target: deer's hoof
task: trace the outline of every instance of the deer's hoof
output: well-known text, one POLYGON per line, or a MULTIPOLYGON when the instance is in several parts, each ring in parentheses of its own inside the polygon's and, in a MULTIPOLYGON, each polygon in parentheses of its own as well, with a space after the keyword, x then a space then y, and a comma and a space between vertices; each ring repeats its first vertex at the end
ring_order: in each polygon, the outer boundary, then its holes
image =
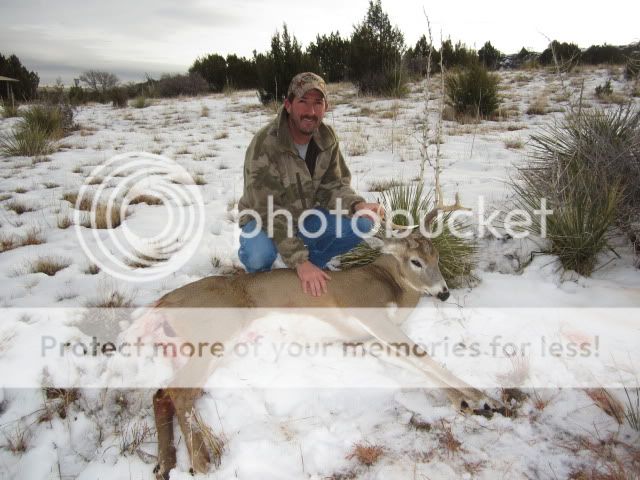
POLYGON ((168 470, 162 467, 161 466, 160 464, 156 464, 156 465, 153 470, 154 475, 156 480, 169 480, 170 470, 171 469, 168 470))

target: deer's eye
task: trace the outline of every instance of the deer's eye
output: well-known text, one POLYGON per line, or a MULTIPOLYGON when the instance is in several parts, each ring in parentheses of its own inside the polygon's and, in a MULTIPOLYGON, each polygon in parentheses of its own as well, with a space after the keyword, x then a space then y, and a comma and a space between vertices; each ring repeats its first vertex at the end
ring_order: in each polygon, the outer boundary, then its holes
POLYGON ((419 260, 413 259, 412 258, 411 262, 413 265, 419 268, 422 268, 422 264, 419 260))

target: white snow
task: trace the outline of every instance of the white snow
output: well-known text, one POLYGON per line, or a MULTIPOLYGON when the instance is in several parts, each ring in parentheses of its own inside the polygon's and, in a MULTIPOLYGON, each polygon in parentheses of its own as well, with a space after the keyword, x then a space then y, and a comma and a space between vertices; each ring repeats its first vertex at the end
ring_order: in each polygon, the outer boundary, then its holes
MULTIPOLYGON (((50 357, 46 372, 42 369, 41 340, 46 336, 73 343, 89 341, 74 321, 88 304, 117 291, 131 299, 134 306, 148 306, 165 293, 204 276, 223 274, 239 266, 235 203, 241 195, 244 152, 254 133, 275 113, 259 105, 254 91, 161 101, 143 109, 114 109, 107 105, 80 106, 75 119, 82 128, 62 140, 62 150, 37 163, 26 157, 1 159, 0 220, 2 238, 23 238, 36 227, 45 242, 0 252, 0 369, 0 478, 33 479, 152 479, 156 436, 145 434, 139 447, 127 451, 127 442, 146 426, 153 427, 152 388, 140 390, 89 387, 154 385, 170 375, 170 364, 123 361, 119 359, 50 357), (143 282, 128 282, 101 271, 93 276, 86 272, 91 263, 80 247, 74 228, 58 229, 59 218, 73 214, 73 205, 62 199, 63 194, 77 191, 92 171, 117 154, 145 151, 169 157, 192 175, 200 175, 206 183, 197 187, 204 203, 204 235, 187 263, 166 278, 143 282), (80 387, 79 398, 65 407, 61 398, 47 398, 40 385, 80 387), (32 261, 47 256, 70 264, 53 276, 29 272, 32 261), (34 209, 19 215, 5 207, 14 200, 34 209), (23 436, 25 448, 13 448, 23 436), (202 117, 203 105, 211 112, 202 117)), ((635 446, 640 438, 625 422, 622 426, 596 406, 582 388, 597 378, 608 386, 638 386, 640 277, 633 253, 623 240, 614 245, 620 257, 603 253, 599 269, 589 278, 561 271, 553 257, 531 254, 540 249, 537 239, 518 240, 485 234, 479 240, 478 285, 454 291, 446 306, 424 297, 421 311, 406 322, 404 329, 414 341, 440 348, 466 345, 465 355, 434 352, 434 358, 462 377, 479 382, 492 395, 497 395, 496 373, 508 375, 514 364, 505 353, 488 360, 470 358, 468 349, 475 343, 488 350, 495 334, 532 343, 534 351, 540 353, 542 336, 561 345, 584 341, 593 354, 597 336, 600 358, 573 358, 565 352, 557 359, 531 354, 528 386, 536 387, 536 396, 549 402, 545 409, 536 408, 534 394, 523 403, 516 418, 464 416, 455 412, 441 392, 417 388, 423 379, 394 362, 387 363, 373 357, 345 359, 336 348, 320 359, 266 351, 255 357, 242 356, 223 362, 208 381, 209 388, 198 404, 203 419, 226 441, 220 468, 212 467, 207 478, 267 479, 330 478, 392 479, 419 478, 566 478, 573 469, 595 463, 587 448, 575 448, 580 438, 601 439, 611 436, 635 446), (384 447, 384 454, 372 467, 363 467, 350 454, 358 441, 384 447), (460 452, 447 452, 438 438, 448 428, 462 444, 460 452), (431 425, 431 431, 417 430, 408 424, 413 414, 431 425)), ((507 182, 515 167, 523 162, 527 149, 506 149, 505 140, 528 140, 530 135, 562 113, 533 116, 524 113, 531 99, 544 94, 554 111, 567 106, 554 98, 561 88, 559 78, 547 72, 501 72, 505 107, 519 110, 505 121, 466 125, 444 122, 442 188, 449 201, 457 191, 464 205, 475 208, 484 200, 486 212, 507 207, 513 195, 507 182)), ((373 201, 379 194, 367 191, 372 182, 393 178, 411 180, 419 174, 418 123, 424 108, 421 84, 414 84, 407 99, 391 100, 358 97, 350 85, 331 86, 333 107, 326 120, 339 134, 356 189, 373 201), (359 114, 365 106, 374 113, 359 114), (397 116, 381 114, 397 109, 397 116)), ((125 222, 130 231, 152 237, 170 223, 164 205, 131 204, 125 222)), ((613 72, 603 69, 583 69, 563 80, 575 95, 584 77, 586 102, 597 105, 592 91, 613 72)), ((285 341, 287 328, 267 318, 256 328, 264 340, 285 341)), ((178 467, 171 479, 190 479, 185 443, 178 433, 178 467)), ((626 88, 620 73, 615 70, 612 85, 617 92, 626 88)), ((10 132, 17 119, 0 120, 0 132, 10 132)), ((431 100, 430 122, 434 127, 438 104, 431 100)), ((428 168, 426 184, 432 187, 432 170, 428 168)), ((115 231, 123 238, 124 225, 115 231)), ((624 402, 624 392, 613 391, 624 402)))

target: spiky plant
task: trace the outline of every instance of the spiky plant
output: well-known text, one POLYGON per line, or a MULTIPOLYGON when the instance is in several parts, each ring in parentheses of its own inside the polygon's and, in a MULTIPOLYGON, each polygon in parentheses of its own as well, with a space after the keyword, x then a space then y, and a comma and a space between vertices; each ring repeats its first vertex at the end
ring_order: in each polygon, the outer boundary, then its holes
POLYGON ((19 131, 34 130, 43 131, 50 139, 60 139, 64 134, 66 121, 62 109, 57 106, 45 105, 34 105, 24 112, 23 117, 24 121, 19 127, 19 131))
POLYGON ((487 117, 494 113, 498 108, 500 101, 497 90, 499 79, 496 75, 489 73, 487 69, 479 63, 475 63, 462 70, 452 73, 445 78, 445 88, 449 103, 458 115, 469 115, 481 117, 487 117))
POLYGON ((605 111, 581 111, 568 114, 560 122, 531 137, 532 150, 528 164, 520 169, 512 184, 516 193, 516 204, 529 213, 532 223, 527 229, 538 236, 542 231, 540 217, 534 212, 540 208, 542 198, 547 199, 547 205, 554 213, 546 219, 546 236, 549 241, 548 252, 558 256, 563 268, 574 270, 583 275, 590 275, 596 267, 598 254, 608 247, 608 241, 614 224, 620 226, 632 236, 634 222, 640 217, 640 111, 631 107, 605 111))
POLYGON ((45 131, 37 127, 31 128, 20 128, 11 134, 7 134, 0 136, 0 154, 7 156, 41 156, 53 153, 56 149, 55 145, 50 139, 49 134, 45 131))
MULTIPOLYGON (((475 280, 472 271, 475 265, 476 246, 473 242, 454 233, 449 225, 453 223, 457 232, 464 234, 469 231, 470 226, 457 220, 450 223, 451 213, 447 213, 439 220, 434 221, 430 226, 431 232, 438 232, 442 221, 441 233, 433 236, 432 241, 440 256, 439 266, 445 280, 451 288, 455 288, 475 280)), ((396 186, 383 192, 380 200, 387 213, 395 212, 391 220, 396 225, 405 226, 417 223, 427 215, 435 206, 431 192, 425 192, 422 184, 396 186)), ((344 269, 365 265, 373 262, 381 253, 364 242, 340 257, 340 267, 344 269)), ((384 234, 380 230, 376 235, 380 237, 384 234)))

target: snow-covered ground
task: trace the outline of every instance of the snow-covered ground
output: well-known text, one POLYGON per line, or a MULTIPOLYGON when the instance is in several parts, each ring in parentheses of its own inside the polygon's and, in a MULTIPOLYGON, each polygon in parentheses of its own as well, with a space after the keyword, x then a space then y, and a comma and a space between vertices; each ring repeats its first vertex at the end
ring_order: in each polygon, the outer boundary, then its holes
MULTIPOLYGON (((567 478, 573 472, 614 472, 621 467, 632 478, 640 470, 639 435, 623 420, 621 425, 597 405, 598 391, 586 387, 638 387, 640 278, 631 248, 621 239, 614 243, 618 256, 603 253, 598 270, 588 279, 560 269, 552 257, 530 254, 540 248, 534 241, 484 235, 479 238, 478 285, 453 291, 446 305, 425 297, 420 305, 425 314, 411 316, 404 329, 415 340, 433 348, 433 356, 460 376, 499 396, 497 377, 527 376, 502 382, 526 387, 527 397, 512 401, 516 416, 487 418, 457 414, 440 393, 411 387, 416 384, 394 365, 369 357, 356 362, 330 352, 323 360, 266 354, 227 362, 215 372, 199 405, 202 417, 226 443, 220 466, 206 478, 275 479, 567 478), (500 333, 499 358, 478 359, 445 351, 445 346, 477 344, 489 350, 500 333), (353 454, 356 443, 382 447, 382 456, 371 466, 364 466, 353 454), (504 344, 529 342, 532 351, 509 357, 504 344), (553 341, 566 349, 552 358, 544 358, 553 341), (583 346, 585 359, 566 350, 570 343, 583 346)), ((62 149, 44 159, 6 158, 0 162, 1 236, 0 279, 0 478, 41 479, 153 478, 155 447, 150 389, 86 388, 101 385, 106 358, 76 363, 53 357, 43 373, 38 341, 46 334, 63 341, 87 338, 74 324, 60 319, 66 312, 122 297, 122 306, 146 306, 174 288, 206 276, 229 273, 239 266, 235 203, 241 195, 244 152, 254 133, 275 115, 260 105, 254 92, 236 92, 226 95, 158 101, 143 109, 90 105, 78 108, 76 119, 81 128, 62 140, 62 149), (197 179, 195 189, 204 206, 203 234, 188 261, 168 277, 142 282, 127 281, 91 267, 92 262, 81 247, 73 224, 74 206, 62 196, 77 192, 94 170, 119 154, 145 152, 169 157, 197 179), (64 266, 53 275, 30 273, 39 258, 55 259, 64 266), (61 387, 78 386, 78 392, 33 389, 47 381, 61 387), (21 246, 30 235, 41 241, 21 246), (17 214, 19 205, 30 210, 17 214)), ((505 209, 512 195, 507 180, 526 155, 528 136, 558 117, 584 83, 585 105, 599 105, 593 90, 611 76, 614 92, 627 89, 619 71, 584 69, 560 78, 542 71, 501 73, 503 119, 472 124, 445 121, 442 149, 442 187, 449 201, 457 191, 466 207, 505 209), (529 116, 526 109, 538 100, 546 104, 547 114, 529 116)), ((330 85, 332 109, 325 118, 338 134, 353 177, 353 186, 373 201, 379 196, 371 187, 386 179, 415 180, 420 168, 419 126, 424 110, 423 85, 413 83, 409 97, 400 100, 359 97, 351 85, 330 85)), ((114 231, 128 229, 149 238, 171 222, 164 205, 129 204, 125 223, 114 231)), ((134 371, 117 371, 125 388, 155 374, 139 364, 134 371)), ((178 467, 171 479, 190 478, 184 441, 178 436, 178 467)), ((431 127, 435 127, 439 94, 436 80, 430 107, 431 127)), ((282 330, 267 318, 260 332, 268 338, 282 330)), ((12 130, 18 119, 0 120, 0 133, 12 130)), ((98 239, 86 235, 89 248, 96 251, 98 239)), ((625 392, 619 388, 611 393, 625 404, 625 392)), ((432 187, 433 171, 427 168, 426 184, 432 187)), ((128 175, 110 179, 114 187, 128 175)), ((101 178, 88 188, 97 190, 101 178)), ((108 241, 105 229, 99 239, 108 241)))

